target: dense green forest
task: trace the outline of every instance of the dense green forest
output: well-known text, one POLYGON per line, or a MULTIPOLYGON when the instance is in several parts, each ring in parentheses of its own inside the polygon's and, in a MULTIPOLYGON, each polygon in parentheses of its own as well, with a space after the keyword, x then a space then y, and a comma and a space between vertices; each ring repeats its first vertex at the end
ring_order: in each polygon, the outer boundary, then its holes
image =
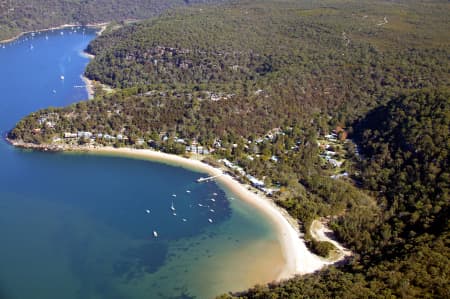
MULTIPOLYGON (((446 15, 441 6, 417 4, 413 7, 384 3, 374 6, 371 2, 354 4, 335 2, 317 2, 318 9, 305 2, 284 1, 274 4, 270 1, 257 1, 256 3, 235 5, 225 9, 184 10, 180 13, 174 12, 164 17, 126 27, 108 34, 92 42, 87 50, 98 57, 87 67, 86 76, 118 88, 152 84, 190 84, 202 89, 209 88, 214 92, 237 93, 244 88, 243 94, 261 89, 266 92, 268 105, 302 109, 302 113, 320 110, 325 116, 330 109, 333 115, 340 114, 335 120, 344 125, 347 116, 366 112, 368 108, 377 106, 381 100, 395 94, 402 88, 419 88, 446 84, 448 68, 442 61, 448 60, 448 37, 446 15), (412 21, 402 15, 409 13, 422 23, 418 28, 408 24, 412 21), (391 23, 380 25, 386 15, 391 23), (420 11, 421 9, 432 10, 431 16, 420 11), (417 46, 417 39, 428 41, 417 46)), ((287 115, 289 122, 294 115, 287 115)))
POLYGON ((424 298, 447 298, 449 294, 449 272, 450 240, 448 215, 450 183, 449 152, 450 146, 450 93, 427 90, 400 96, 392 100, 385 106, 377 108, 357 123, 355 135, 366 158, 361 166, 363 171, 362 180, 365 187, 375 195, 380 209, 380 214, 362 214, 357 211, 362 207, 356 207, 334 220, 333 227, 341 239, 359 254, 345 267, 336 269, 332 268, 316 274, 299 277, 281 284, 255 288, 243 294, 235 294, 240 298, 424 298))
MULTIPOLYGON (((109 31, 89 44, 88 51, 96 56, 86 70, 87 77, 116 88, 111 94, 97 88, 95 100, 75 104, 64 108, 49 108, 26 116, 9 134, 9 138, 35 144, 69 142, 156 148, 167 152, 183 154, 187 145, 197 142, 214 152, 207 159, 227 158, 275 189, 274 200, 300 221, 305 232, 314 218, 331 216, 329 224, 341 242, 355 253, 344 265, 331 267, 317 273, 223 297, 262 298, 396 298, 429 297, 444 298, 449 296, 449 232, 448 228, 450 127, 449 56, 450 30, 448 20, 449 3, 445 1, 268 1, 241 1, 216 7, 195 7, 172 10, 160 17, 109 31), (98 138, 64 139, 65 132, 89 132, 98 138), (323 156, 325 151, 332 152, 340 166, 333 165, 323 156), (336 141, 330 141, 328 133, 336 132, 336 141), (128 138, 105 139, 104 135, 128 138)), ((323 246, 310 244, 319 251, 323 246)))
POLYGON ((221 1, 215 0, 116 0, 112 1, 104 0, 48 0, 44 1, 40 0, 0 0, 0 41, 6 39, 11 38, 20 33, 26 31, 40 30, 65 24, 78 24, 82 25, 89 24, 113 21, 121 21, 131 19, 142 19, 158 15, 169 8, 176 6, 203 3, 216 3, 221 1))

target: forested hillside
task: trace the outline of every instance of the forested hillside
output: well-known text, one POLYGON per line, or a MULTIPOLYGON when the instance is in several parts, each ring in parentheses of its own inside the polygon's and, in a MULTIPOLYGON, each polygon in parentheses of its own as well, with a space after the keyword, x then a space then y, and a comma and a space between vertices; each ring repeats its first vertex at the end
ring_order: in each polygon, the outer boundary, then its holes
POLYGON ((316 274, 298 278, 279 285, 256 288, 240 295, 239 298, 445 298, 449 296, 450 239, 449 229, 450 171, 449 163, 450 137, 450 93, 425 90, 400 96, 392 100, 385 106, 377 108, 357 123, 355 135, 366 158, 362 164, 362 182, 376 197, 381 210, 379 214, 371 215, 358 214, 357 210, 362 207, 353 207, 353 211, 349 210, 346 216, 339 216, 334 222, 334 231, 354 250, 360 254, 350 264, 340 269, 330 269, 316 274))
MULTIPOLYGON (((220 7, 196 7, 173 10, 161 17, 109 31, 91 43, 87 50, 96 56, 86 70, 87 77, 116 88, 110 94, 98 89, 94 100, 62 108, 51 108, 36 112, 20 121, 9 134, 10 139, 31 144, 80 144, 149 147, 181 155, 194 144, 202 145, 211 152, 208 161, 213 164, 216 158, 227 158, 248 173, 263 179, 266 185, 274 190, 274 200, 300 221, 306 233, 312 219, 329 216, 329 224, 340 240, 355 253, 347 264, 278 284, 259 287, 236 296, 247 298, 375 298, 449 297, 449 233, 448 229, 450 126, 449 61, 450 31, 448 20, 449 3, 445 1, 267 1, 236 1, 220 7)), ((311 242, 311 248, 326 256, 325 246, 311 242)))
MULTIPOLYGON (((307 2, 283 2, 274 4, 270 1, 259 1, 222 8, 196 9, 186 10, 143 23, 132 25, 110 33, 96 40, 88 47, 88 51, 98 56, 85 70, 88 77, 118 88, 154 84, 188 84, 221 92, 238 93, 244 87, 253 86, 253 91, 261 89, 268 93, 269 106, 285 101, 300 101, 305 112, 319 108, 325 115, 329 109, 335 114, 338 110, 343 124, 347 115, 354 116, 358 111, 377 106, 384 95, 395 95, 399 89, 438 86, 448 82, 447 67, 442 62, 448 59, 448 41, 450 37, 442 8, 449 8, 435 4, 396 5, 382 2, 376 6, 372 2, 358 3, 322 2, 313 7, 307 2), (412 14, 421 25, 417 30, 403 14, 412 14), (424 39, 425 43, 417 44, 417 39, 424 39), (383 24, 385 16, 391 23, 383 24)), ((286 103, 277 106, 299 106, 286 103)))
POLYGON ((82 25, 96 23, 114 21, 120 21, 130 19, 142 19, 158 15, 170 7, 202 3, 217 3, 221 0, 116 0, 112 1, 106 0, 28 0, 0 0, 0 41, 14 36, 22 32, 44 29, 65 24, 78 24, 82 25))

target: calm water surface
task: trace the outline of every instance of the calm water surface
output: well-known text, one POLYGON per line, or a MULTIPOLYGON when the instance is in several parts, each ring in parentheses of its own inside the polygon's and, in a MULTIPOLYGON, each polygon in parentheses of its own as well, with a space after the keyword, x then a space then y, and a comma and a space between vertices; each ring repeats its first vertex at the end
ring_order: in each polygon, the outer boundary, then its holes
MULTIPOLYGON (((214 183, 198 184, 194 182, 201 174, 182 168, 146 161, 113 157, 82 154, 57 154, 26 151, 13 148, 2 139, 0 145, 0 298, 59 298, 208 298, 231 289, 249 287, 256 272, 270 271, 270 259, 281 254, 274 229, 264 217, 214 183), (157 231, 158 237, 153 237, 153 231, 157 231)), ((36 110, 52 106, 63 106, 88 97, 80 76, 88 62, 81 52, 95 36, 95 31, 79 29, 75 30, 57 30, 24 37, 17 41, 0 48, 0 130, 3 136, 22 117, 36 110)))

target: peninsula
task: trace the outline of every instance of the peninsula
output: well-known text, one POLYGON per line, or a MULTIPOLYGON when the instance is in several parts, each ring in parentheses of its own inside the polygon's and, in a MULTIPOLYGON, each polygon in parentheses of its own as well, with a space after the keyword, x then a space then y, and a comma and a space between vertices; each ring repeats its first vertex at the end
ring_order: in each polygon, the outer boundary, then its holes
POLYGON ((240 1, 218 6, 189 7, 173 10, 156 18, 110 29, 89 44, 86 52, 95 56, 86 69, 86 77, 111 87, 112 93, 96 88, 94 99, 62 108, 49 108, 32 113, 21 120, 8 134, 9 141, 16 146, 47 151, 86 150, 92 153, 123 155, 168 162, 195 168, 217 177, 218 181, 240 194, 242 198, 267 215, 277 228, 287 264, 277 278, 287 280, 238 293, 222 295, 218 298, 283 298, 287 293, 291 298, 416 297, 446 297, 450 265, 448 208, 450 135, 449 52, 448 3, 443 1, 326 1, 319 3, 274 0, 270 1, 240 1), (332 231, 336 240, 326 239, 332 231))

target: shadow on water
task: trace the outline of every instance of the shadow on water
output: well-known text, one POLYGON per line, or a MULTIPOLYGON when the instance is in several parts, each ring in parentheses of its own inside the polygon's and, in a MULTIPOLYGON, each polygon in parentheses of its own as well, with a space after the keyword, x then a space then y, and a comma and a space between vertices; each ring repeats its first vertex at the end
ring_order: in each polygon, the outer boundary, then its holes
POLYGON ((194 299, 198 297, 194 297, 184 293, 181 294, 181 295, 173 297, 167 298, 170 299, 194 299))
POLYGON ((11 299, 12 297, 6 293, 6 292, 0 283, 0 299, 11 299))
POLYGON ((127 282, 131 280, 140 278, 144 275, 154 273, 165 263, 168 251, 168 247, 166 244, 150 242, 137 247, 128 249, 121 254, 120 260, 113 265, 114 275, 126 280, 127 282))

